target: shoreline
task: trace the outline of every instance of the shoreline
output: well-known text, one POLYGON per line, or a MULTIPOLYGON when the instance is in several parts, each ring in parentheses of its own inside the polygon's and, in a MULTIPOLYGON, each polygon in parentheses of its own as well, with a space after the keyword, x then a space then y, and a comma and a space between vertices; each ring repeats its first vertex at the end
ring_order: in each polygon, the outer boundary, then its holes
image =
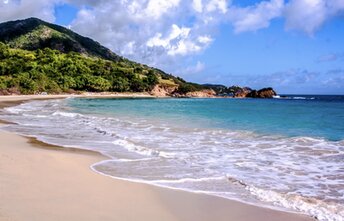
MULTIPOLYGON (((44 143, 34 138, 27 138, 11 133, 0 130, 0 139, 6 142, 0 144, 0 193, 1 197, 0 202, 0 220, 131 220, 231 220, 235 221, 264 220, 315 220, 305 215, 269 209, 219 197, 160 187, 148 184, 122 180, 117 178, 105 176, 92 170, 91 165, 108 158, 97 152, 74 148, 66 148, 44 143), (67 187, 62 184, 67 180, 71 181, 67 187), (90 202, 89 197, 95 201, 90 202), (32 190, 36 187, 37 191, 32 190)), ((17 104, 30 100, 41 99, 54 99, 72 97, 68 94, 63 97, 59 95, 40 95, 36 96, 14 97, 10 96, 0 97, 0 108, 17 104)))

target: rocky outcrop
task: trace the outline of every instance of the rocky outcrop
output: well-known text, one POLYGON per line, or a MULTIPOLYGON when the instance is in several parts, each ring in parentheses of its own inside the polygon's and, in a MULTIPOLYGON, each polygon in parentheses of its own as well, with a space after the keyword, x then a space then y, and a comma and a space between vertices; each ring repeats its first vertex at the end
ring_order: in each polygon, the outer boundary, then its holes
POLYGON ((150 93, 152 95, 158 97, 163 97, 172 96, 173 93, 177 90, 177 86, 164 86, 159 84, 155 86, 150 93))
POLYGON ((219 95, 222 94, 222 95, 227 94, 229 93, 228 89, 225 85, 215 84, 204 84, 201 86, 203 86, 210 89, 214 90, 218 96, 219 95))
POLYGON ((189 92, 185 93, 179 93, 178 90, 178 86, 170 86, 162 85, 158 84, 160 85, 156 85, 150 93, 152 95, 158 97, 172 97, 187 98, 194 97, 207 98, 214 97, 216 96, 216 92, 214 90, 210 89, 206 89, 198 91, 189 92))
POLYGON ((252 90, 251 92, 246 95, 246 97, 255 98, 274 98, 272 97, 277 95, 277 93, 271 88, 263 88, 263 89, 256 91, 257 90, 252 90))
POLYGON ((252 92, 252 89, 251 89, 247 87, 242 87, 244 88, 241 88, 236 91, 235 90, 234 97, 239 98, 243 98, 248 97, 246 96, 252 92))
POLYGON ((205 89, 205 90, 190 92, 186 93, 186 97, 191 97, 208 98, 214 97, 216 96, 216 92, 212 89, 205 89))
MULTIPOLYGON (((211 89, 206 89, 195 91, 184 93, 179 90, 178 91, 178 86, 169 86, 158 84, 153 89, 150 93, 152 95, 158 97, 168 97, 173 96, 171 97, 186 98, 194 97, 205 98, 210 98, 218 96, 218 95, 215 90, 211 89)), ((272 98, 278 94, 272 89, 274 88, 264 88, 260 90, 254 90, 248 87, 243 87, 233 86, 229 88, 230 90, 233 95, 232 97, 239 98, 272 98)))
POLYGON ((277 93, 272 89, 274 88, 265 88, 258 90, 254 90, 250 88, 246 87, 233 86, 228 88, 228 89, 232 94, 233 92, 233 97, 238 98, 274 98, 272 97, 277 95, 277 93))
POLYGON ((216 97, 216 92, 214 90, 210 89, 206 89, 202 90, 196 91, 184 93, 179 93, 177 92, 172 95, 172 97, 183 98, 212 98, 216 97))

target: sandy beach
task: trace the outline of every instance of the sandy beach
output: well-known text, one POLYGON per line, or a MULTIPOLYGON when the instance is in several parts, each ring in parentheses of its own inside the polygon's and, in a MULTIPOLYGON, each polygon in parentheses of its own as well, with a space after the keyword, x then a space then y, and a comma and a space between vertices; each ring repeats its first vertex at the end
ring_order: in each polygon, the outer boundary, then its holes
MULTIPOLYGON (((273 210, 250 205, 217 197, 174 190, 143 184, 114 179, 98 174, 90 169, 91 165, 107 158, 99 154, 91 151, 63 148, 49 145, 11 133, 0 130, 0 221, 46 221, 103 220, 116 220, 185 221, 195 220, 200 221, 220 220, 233 221, 302 221, 310 221, 314 219, 304 215, 273 210)), ((0 108, 12 105, 32 99, 48 99, 68 97, 70 95, 52 96, 18 96, 0 97, 0 108)))

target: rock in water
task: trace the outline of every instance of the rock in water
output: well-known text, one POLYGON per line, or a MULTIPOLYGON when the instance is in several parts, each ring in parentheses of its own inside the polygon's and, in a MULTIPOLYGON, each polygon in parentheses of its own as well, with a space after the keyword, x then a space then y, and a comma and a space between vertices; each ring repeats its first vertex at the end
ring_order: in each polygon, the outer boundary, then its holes
POLYGON ((246 96, 252 92, 252 89, 247 87, 242 87, 244 88, 238 88, 236 92, 235 90, 234 97, 239 98, 243 98, 248 97, 246 96))
POLYGON ((246 97, 255 98, 274 98, 272 97, 277 95, 277 93, 272 89, 274 88, 264 88, 260 90, 257 90, 259 91, 254 90, 247 94, 246 97))

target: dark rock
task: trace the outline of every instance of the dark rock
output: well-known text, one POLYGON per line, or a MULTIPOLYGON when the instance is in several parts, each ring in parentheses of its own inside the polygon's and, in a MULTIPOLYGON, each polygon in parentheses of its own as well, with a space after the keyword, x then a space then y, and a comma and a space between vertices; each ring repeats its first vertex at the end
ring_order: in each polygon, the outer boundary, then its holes
POLYGON ((272 89, 274 88, 264 88, 260 90, 257 90, 259 91, 254 90, 247 94, 246 97, 253 98, 274 98, 272 97, 277 95, 277 93, 272 89))
POLYGON ((248 97, 246 96, 252 92, 252 89, 247 87, 242 87, 244 88, 240 88, 234 93, 234 97, 239 98, 243 98, 248 97))

